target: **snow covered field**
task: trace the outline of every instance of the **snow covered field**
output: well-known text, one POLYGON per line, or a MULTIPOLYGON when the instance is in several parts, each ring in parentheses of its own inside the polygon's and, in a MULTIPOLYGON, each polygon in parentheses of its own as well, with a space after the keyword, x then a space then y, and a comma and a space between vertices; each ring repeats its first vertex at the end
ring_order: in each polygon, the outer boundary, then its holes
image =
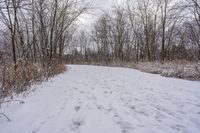
POLYGON ((25 98, 20 97, 16 98, 25 101, 25 103, 21 104, 14 102, 8 105, 4 104, 0 110, 0 114, 2 112, 7 114, 11 120, 11 122, 7 122, 2 116, 0 119, 0 133, 200 133, 200 82, 175 79, 162 77, 158 75, 148 74, 132 69, 106 67, 70 65, 68 71, 41 85, 37 85, 36 91, 32 93, 25 98))

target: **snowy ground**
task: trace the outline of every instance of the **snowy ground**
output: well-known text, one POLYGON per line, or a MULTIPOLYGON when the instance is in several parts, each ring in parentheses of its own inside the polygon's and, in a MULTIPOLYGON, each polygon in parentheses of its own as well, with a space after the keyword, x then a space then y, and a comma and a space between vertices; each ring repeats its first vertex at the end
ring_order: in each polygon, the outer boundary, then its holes
POLYGON ((0 132, 3 133, 178 133, 200 133, 200 82, 175 79, 162 77, 158 75, 144 73, 137 70, 120 68, 114 68, 90 66, 80 66, 72 65, 67 72, 58 76, 52 80, 43 84, 42 86, 38 85, 36 91, 32 93, 27 97, 21 99, 25 101, 25 104, 12 103, 8 105, 4 104, 0 110, 8 115, 12 121, 8 123, 2 116, 0 119, 0 132))

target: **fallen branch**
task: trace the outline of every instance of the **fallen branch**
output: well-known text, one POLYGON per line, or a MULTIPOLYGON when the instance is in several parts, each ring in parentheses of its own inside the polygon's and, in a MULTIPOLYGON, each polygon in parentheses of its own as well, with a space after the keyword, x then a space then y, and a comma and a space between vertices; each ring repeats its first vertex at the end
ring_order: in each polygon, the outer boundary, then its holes
POLYGON ((6 118, 8 122, 9 121, 10 122, 11 121, 8 116, 3 113, 0 113, 0 118, 2 116, 6 118))

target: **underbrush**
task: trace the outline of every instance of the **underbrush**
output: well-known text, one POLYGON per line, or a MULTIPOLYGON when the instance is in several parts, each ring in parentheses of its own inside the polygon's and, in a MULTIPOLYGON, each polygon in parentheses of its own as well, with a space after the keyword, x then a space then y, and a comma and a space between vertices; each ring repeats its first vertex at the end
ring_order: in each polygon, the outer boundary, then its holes
POLYGON ((95 65, 104 66, 119 67, 132 68, 137 69, 144 72, 156 74, 159 74, 166 77, 172 77, 184 79, 195 80, 200 80, 200 62, 193 62, 182 60, 176 60, 174 61, 165 61, 164 63, 158 62, 160 61, 150 62, 137 62, 139 63, 133 62, 127 62, 115 61, 107 63, 105 62, 97 62, 81 63, 79 64, 84 64, 95 65))
POLYGON ((163 76, 170 77, 174 77, 183 79, 196 80, 200 80, 200 62, 193 62, 185 61, 181 60, 183 61, 168 61, 163 63, 157 62, 141 62, 136 65, 136 69, 138 69, 145 72, 157 74, 161 74, 163 76))
POLYGON ((1 104, 1 103, 5 102, 4 99, 12 99, 14 95, 15 95, 28 92, 29 88, 30 90, 31 85, 38 83, 42 83, 43 81, 47 80, 52 77, 58 74, 63 73, 66 69, 66 68, 65 64, 62 64, 54 62, 50 64, 45 66, 40 63, 36 63, 20 60, 22 61, 18 61, 17 64, 12 63, 4 62, 0 64, 0 106, 1 104))

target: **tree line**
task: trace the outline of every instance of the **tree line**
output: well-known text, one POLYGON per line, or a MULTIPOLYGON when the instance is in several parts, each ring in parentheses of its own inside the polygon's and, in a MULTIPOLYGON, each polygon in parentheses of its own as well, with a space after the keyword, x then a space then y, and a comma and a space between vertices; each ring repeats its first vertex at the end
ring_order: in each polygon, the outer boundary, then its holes
POLYGON ((80 0, 0 0, 0 16, 2 36, 1 37, 1 42, 3 46, 6 53, 11 54, 8 56, 12 57, 12 61, 16 64, 18 59, 41 63, 45 66, 51 64, 52 60, 62 62, 63 57, 65 45, 70 41, 74 31, 75 31, 77 26, 76 23, 78 17, 84 13, 89 9, 89 5, 87 3, 80 0))
POLYGON ((68 43, 71 42, 73 34, 74 34, 78 27, 78 21, 80 16, 88 12, 90 4, 85 1, 79 0, 0 0, 0 106, 3 101, 4 103, 4 98, 8 97, 12 97, 17 94, 22 92, 27 93, 31 85, 35 83, 39 83, 57 74, 64 72, 66 69, 65 63, 63 61, 63 57, 65 53, 65 49, 68 43))
POLYGON ((162 62, 180 59, 181 60, 198 61, 200 58, 200 0, 181 0, 177 1, 173 0, 127 0, 120 5, 116 5, 110 10, 103 12, 102 14, 93 25, 92 29, 88 31, 83 30, 76 34, 72 42, 68 47, 68 49, 73 49, 73 51, 67 55, 67 60, 74 61, 100 62, 102 61, 107 62, 118 61, 127 62, 131 61, 135 62, 144 61, 154 61, 158 60, 162 62))

